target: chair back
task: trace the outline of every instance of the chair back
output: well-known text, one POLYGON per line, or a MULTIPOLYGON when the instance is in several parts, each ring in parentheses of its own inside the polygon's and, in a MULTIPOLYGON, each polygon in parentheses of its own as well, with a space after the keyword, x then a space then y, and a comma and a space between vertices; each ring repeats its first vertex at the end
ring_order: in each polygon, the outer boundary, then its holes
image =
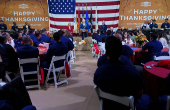
POLYGON ((170 110, 170 96, 168 94, 167 101, 167 105, 166 110, 170 110))
POLYGON ((96 91, 100 101, 100 108, 101 106, 100 110, 102 110, 103 106, 103 102, 102 98, 109 99, 109 100, 117 102, 122 104, 126 106, 130 106, 131 110, 134 110, 134 97, 132 96, 126 97, 118 96, 108 93, 102 91, 99 87, 96 86, 94 87, 96 91))
POLYGON ((160 56, 158 57, 154 56, 154 60, 170 60, 170 56, 160 56))
POLYGON ((39 66, 40 64, 39 57, 37 58, 32 58, 22 59, 18 58, 18 59, 20 70, 21 77, 24 83, 25 82, 38 81, 38 85, 25 86, 27 87, 25 88, 33 88, 38 87, 40 90, 40 83, 39 78, 40 80, 39 75, 39 66), (24 72, 23 69, 23 64, 27 64, 28 63, 33 63, 37 64, 37 70, 36 71, 32 71, 24 72), (24 79, 24 75, 31 75, 32 74, 37 74, 37 79, 32 79, 26 80, 24 79))
POLYGON ((71 51, 67 51, 69 52, 66 54, 66 62, 69 62, 70 61, 71 57, 71 51), (70 59, 69 58, 70 56, 70 59))

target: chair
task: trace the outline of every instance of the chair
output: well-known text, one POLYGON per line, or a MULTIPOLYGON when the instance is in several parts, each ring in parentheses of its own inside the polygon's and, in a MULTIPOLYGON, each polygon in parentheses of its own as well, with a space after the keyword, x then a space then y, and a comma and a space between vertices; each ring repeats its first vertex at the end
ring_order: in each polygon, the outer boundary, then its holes
POLYGON ((166 110, 170 110, 170 96, 168 94, 167 101, 167 105, 166 110))
POLYGON ((10 74, 12 74, 12 72, 10 72, 6 71, 5 77, 8 81, 9 83, 11 80, 11 79, 9 75, 10 74))
POLYGON ((47 76, 46 79, 45 84, 46 86, 49 79, 50 73, 53 72, 55 86, 57 89, 58 85, 65 83, 69 84, 68 83, 68 82, 66 74, 66 70, 65 65, 66 55, 62 55, 64 56, 53 56, 51 61, 49 69, 45 68, 43 69, 48 70, 47 76), (55 68, 54 62, 59 61, 60 60, 64 60, 63 64, 64 62, 64 66, 55 68), (60 76, 60 72, 61 73, 64 68, 65 74, 65 80, 58 82, 60 76), (58 72, 58 74, 56 77, 56 72, 58 72))
MULTIPOLYGON (((97 40, 93 39, 92 40, 93 43, 97 43, 97 40)), ((94 52, 92 48, 92 53, 95 54, 95 50, 94 52)), ((93 47, 94 49, 94 46, 93 47)))
POLYGON ((99 98, 100 104, 100 110, 103 110, 103 99, 102 98, 108 99, 122 104, 126 106, 130 106, 131 110, 135 110, 134 107, 134 97, 132 96, 128 97, 124 97, 118 96, 104 92, 98 87, 96 86, 94 87, 99 98))
POLYGON ((38 81, 38 85, 32 85, 26 86, 27 89, 32 88, 37 88, 41 89, 40 84, 39 78, 40 80, 39 75, 39 68, 40 62, 39 57, 37 58, 32 58, 22 59, 18 58, 20 70, 21 77, 24 83, 25 82, 38 81), (37 70, 35 71, 24 72, 23 69, 23 64, 27 64, 25 63, 36 63, 37 65, 37 70), (24 78, 25 75, 32 75, 33 74, 37 74, 37 78, 36 79, 32 79, 26 80, 24 78))
POLYGON ((154 60, 170 60, 170 56, 160 56, 158 57, 154 56, 154 60))

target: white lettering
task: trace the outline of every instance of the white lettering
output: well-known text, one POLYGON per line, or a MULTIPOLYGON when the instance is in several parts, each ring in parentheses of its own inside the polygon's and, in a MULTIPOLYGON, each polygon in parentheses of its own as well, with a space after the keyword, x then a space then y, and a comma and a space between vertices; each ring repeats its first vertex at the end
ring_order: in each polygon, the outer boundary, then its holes
POLYGON ((7 21, 9 21, 9 17, 4 19, 7 21))
POLYGON ((134 16, 134 20, 138 20, 138 16, 134 16))
POLYGON ((119 15, 119 16, 121 19, 122 21, 122 17, 125 15, 119 15))
POLYGON ((152 12, 152 10, 149 10, 149 14, 153 13, 152 12))
POLYGON ((36 11, 30 13, 34 14, 33 15, 34 17, 35 12, 36 11))
POLYGON ((14 10, 14 16, 17 15, 18 17, 18 11, 15 12, 14 10))
POLYGON ((28 16, 27 21, 31 21, 31 18, 29 17, 28 16))
POLYGON ((27 21, 25 16, 23 19, 23 21, 27 21))
POLYGON ((15 21, 18 21, 18 18, 15 17, 15 19, 14 17, 15 21))
POLYGON ((154 14, 156 14, 157 10, 153 10, 154 14))
POLYGON ((37 17, 34 18, 34 21, 37 21, 37 17), (36 18, 36 19, 35 19, 36 18))
POLYGON ((144 14, 148 13, 148 10, 144 10, 144 14))
POLYGON ((19 12, 19 16, 22 15, 22 12, 19 12))
POLYGON ((150 16, 148 16, 148 20, 152 19, 152 17, 150 16))
POLYGON ((161 19, 166 19, 166 15, 161 17, 163 18, 161 19))
POLYGON ((27 15, 27 12, 24 11, 23 14, 23 16, 27 15))
POLYGON ((139 16, 139 20, 142 20, 142 16, 139 16))
POLYGON ((137 9, 136 11, 134 8, 134 13, 135 15, 137 12, 137 15, 139 10, 137 9))
POLYGON ((11 16, 10 21, 14 21, 14 20, 11 16))
POLYGON ((147 16, 145 16, 144 15, 143 20, 147 20, 147 16))
POLYGON ((133 17, 131 16, 130 15, 129 20, 133 20, 133 17))
POLYGON ((22 18, 19 17, 19 21, 22 21, 22 18))
POLYGON ((48 17, 45 17, 45 21, 49 21, 48 17))
POLYGON ((139 14, 143 14, 143 10, 140 10, 139 14))
POLYGON ((128 15, 126 18, 124 15, 124 20, 126 20, 127 19, 128 21, 128 15))

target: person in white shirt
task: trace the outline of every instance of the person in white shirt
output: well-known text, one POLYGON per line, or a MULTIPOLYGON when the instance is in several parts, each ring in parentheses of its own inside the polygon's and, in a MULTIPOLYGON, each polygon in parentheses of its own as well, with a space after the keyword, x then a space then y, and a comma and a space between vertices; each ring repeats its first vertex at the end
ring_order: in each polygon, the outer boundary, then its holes
POLYGON ((141 25, 141 29, 145 30, 150 28, 148 24, 148 21, 144 21, 144 24, 141 25))
POLYGON ((169 41, 165 32, 158 32, 158 39, 162 44, 164 49, 166 46, 168 48, 169 41))
POLYGON ((7 37, 7 41, 6 44, 8 44, 12 46, 14 49, 15 45, 14 40, 10 35, 10 34, 6 32, 7 37))
POLYGON ((133 44, 133 42, 130 38, 128 32, 124 32, 123 36, 124 34, 124 39, 122 43, 122 45, 125 44, 133 44))

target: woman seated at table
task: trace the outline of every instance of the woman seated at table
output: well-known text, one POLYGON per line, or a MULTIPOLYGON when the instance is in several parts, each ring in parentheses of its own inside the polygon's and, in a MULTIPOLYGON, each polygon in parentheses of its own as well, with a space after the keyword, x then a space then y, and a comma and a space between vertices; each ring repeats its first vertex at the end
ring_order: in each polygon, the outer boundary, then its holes
POLYGON ((147 43, 142 47, 143 48, 138 51, 141 52, 147 50, 148 50, 148 56, 142 60, 142 64, 143 62, 145 65, 146 62, 153 61, 153 57, 154 55, 159 56, 161 52, 161 51, 163 48, 162 43, 156 40, 157 39, 157 35, 153 33, 154 34, 151 34, 150 38, 150 42, 147 43))
POLYGON ((158 39, 162 44, 164 49, 166 46, 168 48, 169 41, 165 32, 160 31, 159 33, 158 31, 158 39))
POLYGON ((33 45, 36 47, 48 47, 49 44, 48 43, 44 43, 40 40, 41 36, 41 34, 39 30, 35 32, 35 36, 36 36, 33 40, 33 45))
POLYGON ((22 43, 22 34, 20 33, 15 33, 15 37, 14 42, 15 44, 15 48, 20 47, 22 46, 21 41, 22 43))
POLYGON ((126 44, 133 44, 133 42, 130 38, 128 32, 125 31, 123 35, 124 35, 124 39, 122 43, 123 45, 126 44))
MULTIPOLYGON (((65 44, 60 41, 61 39, 61 34, 58 32, 57 32, 53 34, 53 37, 55 41, 55 43, 49 47, 49 48, 46 55, 45 60, 42 64, 43 67, 45 68, 49 68, 51 61, 52 57, 55 56, 61 56, 66 54, 68 50, 68 48, 65 44)), ((55 63, 55 67, 59 67, 63 66, 64 63, 63 62, 65 61, 61 60, 56 62, 55 63)))

